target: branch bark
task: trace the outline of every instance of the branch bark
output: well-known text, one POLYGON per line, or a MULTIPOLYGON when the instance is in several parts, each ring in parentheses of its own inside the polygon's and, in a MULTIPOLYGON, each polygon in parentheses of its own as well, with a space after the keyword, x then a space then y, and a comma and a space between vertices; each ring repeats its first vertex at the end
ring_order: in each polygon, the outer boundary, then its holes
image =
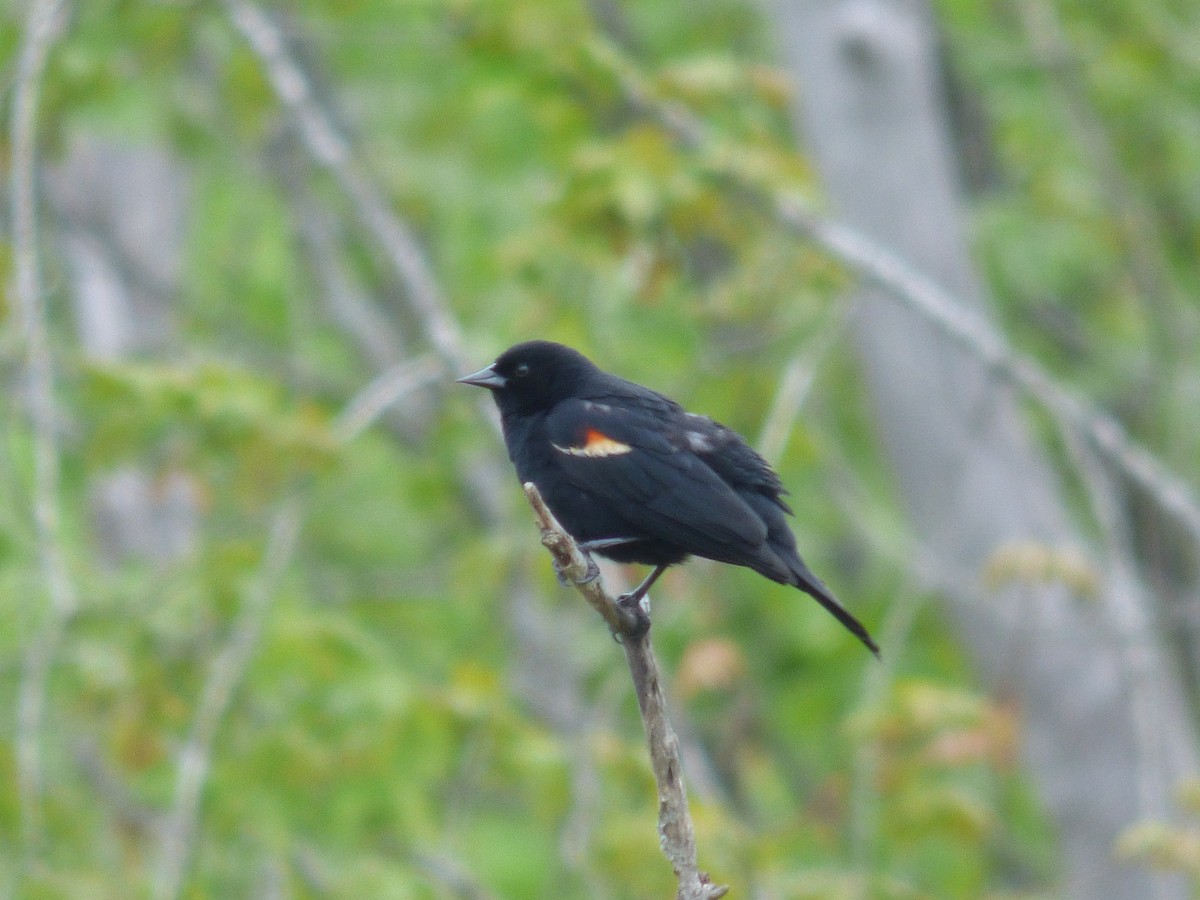
POLYGON ((577 589, 602 617, 622 643, 638 701, 657 787, 659 805, 658 830, 662 851, 672 866, 678 881, 677 900, 713 900, 725 896, 729 886, 714 885, 697 866, 695 836, 682 775, 679 741, 667 716, 659 667, 649 639, 649 617, 644 610, 633 611, 607 594, 600 581, 598 570, 556 520, 533 483, 525 483, 524 489, 541 533, 542 543, 551 553, 560 576, 577 589))

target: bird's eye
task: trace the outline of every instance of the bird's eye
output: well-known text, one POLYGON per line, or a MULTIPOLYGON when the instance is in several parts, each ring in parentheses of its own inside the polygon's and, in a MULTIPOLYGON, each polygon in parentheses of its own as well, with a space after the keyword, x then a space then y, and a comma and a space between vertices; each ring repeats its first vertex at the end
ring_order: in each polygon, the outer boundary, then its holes
POLYGON ((514 376, 520 378, 527 376, 530 370, 529 364, 521 363, 514 370, 514 376))

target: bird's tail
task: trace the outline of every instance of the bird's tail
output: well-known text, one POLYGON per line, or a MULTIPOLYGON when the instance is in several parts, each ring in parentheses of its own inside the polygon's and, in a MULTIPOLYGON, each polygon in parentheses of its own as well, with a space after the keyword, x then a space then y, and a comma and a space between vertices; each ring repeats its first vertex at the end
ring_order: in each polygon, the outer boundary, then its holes
POLYGON ((791 583, 814 598, 848 630, 858 638, 876 657, 880 659, 880 649, 863 624, 840 603, 825 584, 797 557, 790 566, 793 579, 791 583))
POLYGON ((756 571, 778 582, 794 585, 814 598, 848 630, 853 634, 879 659, 880 649, 865 627, 838 601, 830 590, 806 565, 797 551, 794 538, 783 515, 787 508, 776 498, 753 492, 742 496, 767 526, 767 538, 756 561, 751 564, 756 571))

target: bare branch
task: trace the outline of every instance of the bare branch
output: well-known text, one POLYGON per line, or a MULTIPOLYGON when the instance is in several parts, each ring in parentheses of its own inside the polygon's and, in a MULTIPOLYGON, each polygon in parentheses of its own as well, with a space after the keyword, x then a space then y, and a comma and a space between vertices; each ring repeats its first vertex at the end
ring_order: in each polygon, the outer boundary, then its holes
POLYGON ((783 453, 797 418, 810 392, 820 367, 843 333, 855 304, 843 304, 840 308, 820 330, 812 341, 793 356, 785 368, 756 443, 759 452, 768 460, 777 460, 783 453))
POLYGON ((729 887, 715 885, 697 868, 695 837, 682 776, 679 742, 667 715, 659 668, 649 640, 648 622, 607 594, 600 582, 598 569, 581 551, 547 508, 535 484, 525 483, 524 488, 542 536, 542 542, 554 557, 556 570, 599 612, 614 633, 621 637, 641 713, 657 787, 659 803, 658 829, 661 848, 672 866, 678 880, 677 900, 713 900, 725 896, 729 887))
POLYGON ((458 370, 464 363, 461 353, 462 339, 459 325, 449 312, 433 273, 409 226, 391 211, 384 202, 385 193, 363 176, 353 157, 350 143, 340 132, 335 121, 319 103, 306 72, 290 52, 281 28, 259 7, 248 0, 225 0, 224 5, 230 18, 262 62, 275 93, 295 123, 303 143, 312 158, 331 175, 347 197, 366 230, 375 238, 407 288, 408 299, 422 324, 431 345, 450 373, 458 370))
POLYGON ((201 695, 189 735, 180 752, 173 805, 163 824, 161 849, 154 893, 155 897, 171 900, 179 896, 192 853, 203 791, 210 766, 213 745, 221 723, 244 676, 262 631, 271 602, 297 545, 303 519, 302 502, 293 495, 282 503, 275 515, 260 568, 250 586, 227 641, 214 660, 201 695))
POLYGON ((132 829, 144 834, 154 834, 161 825, 162 817, 158 812, 142 803, 129 789, 119 776, 107 766, 99 749, 91 739, 76 745, 74 756, 81 772, 94 791, 110 808, 114 817, 122 827, 132 829))
POLYGON ((983 361, 993 372, 1018 388, 1052 414, 1061 427, 1070 427, 1136 484, 1200 543, 1200 503, 1190 486, 1129 435, 1119 421, 1055 379, 1030 358, 1019 354, 993 327, 904 260, 853 229, 833 221, 815 216, 794 199, 778 198, 777 213, 780 221, 816 242, 863 277, 918 312, 958 344, 983 361))
POLYGON ((11 155, 11 210, 17 320, 25 343, 25 377, 33 444, 33 512, 41 572, 45 581, 49 603, 42 623, 26 648, 17 700, 16 747, 17 788, 26 861, 38 852, 43 832, 42 795, 44 791, 41 741, 49 671, 67 623, 77 607, 77 599, 66 562, 59 511, 59 455, 53 361, 45 315, 40 271, 35 183, 37 115, 40 81, 50 49, 65 24, 68 5, 62 0, 33 0, 28 10, 19 57, 10 125, 11 155))
POLYGON ((580 551, 576 543, 563 529, 545 503, 534 483, 525 483, 524 488, 526 496, 534 512, 535 520, 541 532, 542 543, 554 557, 556 570, 562 578, 576 587, 588 602, 605 619, 614 635, 633 635, 641 628, 637 615, 608 596, 600 582, 599 568, 580 551))
POLYGON ((423 356, 397 364, 385 370, 354 395, 333 423, 334 435, 340 443, 349 443, 366 429, 393 404, 408 394, 442 377, 441 370, 432 358, 423 356))

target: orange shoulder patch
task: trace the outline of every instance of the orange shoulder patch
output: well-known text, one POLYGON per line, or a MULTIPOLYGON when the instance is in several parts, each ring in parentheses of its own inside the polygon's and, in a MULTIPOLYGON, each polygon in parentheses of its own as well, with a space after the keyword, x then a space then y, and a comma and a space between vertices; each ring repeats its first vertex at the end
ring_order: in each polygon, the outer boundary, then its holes
POLYGON ((557 444, 552 445, 559 451, 570 455, 592 457, 605 457, 624 454, 631 452, 633 448, 629 445, 614 439, 593 427, 586 427, 583 432, 581 445, 564 447, 557 444))

